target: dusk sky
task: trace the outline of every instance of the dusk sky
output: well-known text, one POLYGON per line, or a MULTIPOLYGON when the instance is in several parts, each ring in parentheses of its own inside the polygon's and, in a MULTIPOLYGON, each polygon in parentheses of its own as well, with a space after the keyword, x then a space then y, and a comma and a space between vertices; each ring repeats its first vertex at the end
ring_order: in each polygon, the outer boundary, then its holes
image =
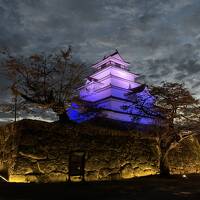
MULTIPOLYGON (((148 84, 159 83, 163 81, 183 82, 195 94, 200 97, 200 0, 0 0, 0 48, 7 48, 12 52, 19 54, 26 54, 45 51, 46 52, 68 47, 68 45, 72 45, 74 56, 89 65, 96 62, 104 56, 111 53, 117 49, 126 60, 131 63, 131 70, 144 76, 143 78, 148 84)), ((5 85, 5 79, 1 78, 1 88, 5 85)), ((1 94, 1 99, 4 100, 8 97, 1 94)))

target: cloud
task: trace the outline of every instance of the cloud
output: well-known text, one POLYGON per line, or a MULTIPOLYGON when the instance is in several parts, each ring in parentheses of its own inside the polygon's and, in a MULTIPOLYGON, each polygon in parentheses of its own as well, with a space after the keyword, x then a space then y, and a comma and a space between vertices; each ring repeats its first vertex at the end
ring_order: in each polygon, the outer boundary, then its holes
POLYGON ((199 0, 132 0, 83 0, 19 0, 0 0, 0 28, 1 32, 0 37, 0 43, 2 47, 8 47, 11 51, 19 53, 28 53, 40 51, 51 51, 72 45, 75 57, 87 63, 94 63, 105 55, 110 53, 117 48, 123 57, 132 64, 131 70, 144 76, 147 83, 159 83, 164 80, 169 81, 178 81, 183 82, 190 88, 194 89, 195 93, 200 96, 200 87, 198 83, 200 71, 200 28, 199 24, 200 18, 200 5, 199 0))

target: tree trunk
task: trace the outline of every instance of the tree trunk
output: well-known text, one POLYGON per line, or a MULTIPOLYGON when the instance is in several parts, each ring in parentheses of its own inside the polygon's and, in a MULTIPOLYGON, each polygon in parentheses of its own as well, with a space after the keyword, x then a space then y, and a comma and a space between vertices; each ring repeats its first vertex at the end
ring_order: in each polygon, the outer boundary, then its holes
POLYGON ((14 120, 16 123, 17 119, 17 96, 15 96, 14 101, 14 120))
POLYGON ((160 157, 160 167, 159 165, 160 169, 160 176, 167 177, 171 176, 170 175, 170 172, 168 160, 168 156, 166 152, 164 153, 162 153, 160 157))

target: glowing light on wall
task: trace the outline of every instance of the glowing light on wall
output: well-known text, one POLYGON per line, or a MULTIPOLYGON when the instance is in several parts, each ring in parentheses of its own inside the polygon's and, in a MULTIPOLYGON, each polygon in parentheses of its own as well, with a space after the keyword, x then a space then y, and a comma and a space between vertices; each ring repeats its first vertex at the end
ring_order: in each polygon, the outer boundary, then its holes
POLYGON ((95 113, 89 113, 91 114, 86 113, 82 113, 81 110, 80 106, 77 104, 73 102, 71 105, 72 106, 68 109, 67 110, 66 112, 70 119, 70 120, 75 121, 78 123, 80 123, 88 120, 94 117, 95 115, 95 113))
MULTIPOLYGON (((129 122, 134 121, 137 123, 146 124, 152 124, 153 120, 148 117, 140 110, 136 107, 132 106, 131 109, 124 110, 122 106, 130 106, 132 103, 127 95, 131 90, 140 86, 140 84, 134 81, 137 75, 128 71, 127 67, 128 65, 126 61, 117 53, 112 54, 93 66, 97 71, 89 77, 84 86, 79 89, 80 97, 83 101, 91 102, 93 104, 98 108, 102 108, 103 112, 107 118, 116 119, 116 120, 125 121, 129 122), (133 121, 134 116, 137 116, 134 120, 133 121), (140 114, 140 118, 138 117, 140 114)), ((71 107, 66 111, 70 119, 79 123, 87 120, 91 118, 97 116, 94 114, 89 116, 81 111, 80 107, 76 104, 72 103, 71 107)), ((147 89, 145 89, 136 95, 141 99, 144 99, 148 97, 148 99, 145 103, 145 106, 151 108, 154 102, 153 96, 152 98, 147 89)))

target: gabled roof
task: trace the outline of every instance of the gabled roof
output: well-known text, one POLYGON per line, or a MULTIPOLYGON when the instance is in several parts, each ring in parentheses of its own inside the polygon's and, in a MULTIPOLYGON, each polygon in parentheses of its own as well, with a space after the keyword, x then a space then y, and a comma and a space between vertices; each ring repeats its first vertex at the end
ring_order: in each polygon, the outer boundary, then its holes
POLYGON ((119 53, 117 49, 116 48, 115 52, 107 56, 104 56, 103 60, 104 60, 109 57, 113 57, 114 58, 122 61, 127 63, 129 62, 125 61, 119 53))
POLYGON ((129 64, 128 62, 123 59, 117 50, 115 52, 107 56, 103 56, 105 57, 100 61, 96 63, 93 65, 92 66, 93 68, 97 68, 101 65, 102 65, 107 62, 111 60, 111 61, 119 63, 125 66, 128 66, 129 64))
POLYGON ((139 93, 143 91, 146 87, 146 84, 142 84, 138 86, 138 87, 130 89, 132 91, 128 93, 126 94, 129 95, 136 93, 139 93))

